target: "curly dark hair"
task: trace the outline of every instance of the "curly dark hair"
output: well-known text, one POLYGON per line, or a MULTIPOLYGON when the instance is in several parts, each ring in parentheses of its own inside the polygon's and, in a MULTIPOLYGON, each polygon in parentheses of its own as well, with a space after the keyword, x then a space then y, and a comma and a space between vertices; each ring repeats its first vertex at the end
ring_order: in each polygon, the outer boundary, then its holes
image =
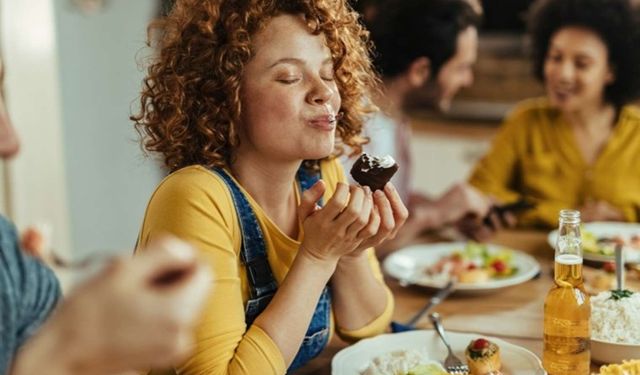
POLYGON ((162 154, 166 167, 171 171, 193 164, 200 164, 209 167, 219 167, 232 164, 234 151, 239 143, 237 126, 241 110, 240 85, 244 67, 252 57, 252 37, 265 26, 270 19, 280 14, 303 15, 312 33, 324 35, 334 63, 335 78, 342 101, 340 111, 342 115, 336 130, 339 141, 335 154, 343 153, 342 145, 350 146, 353 154, 359 153, 365 140, 360 134, 365 115, 374 109, 366 99, 373 90, 377 90, 379 82, 370 63, 368 33, 358 21, 358 14, 342 0, 177 0, 169 15, 153 22, 149 27, 149 46, 157 47, 157 54, 150 63, 140 99, 140 113, 131 116, 146 151, 162 154))
POLYGON ((605 88, 604 99, 618 108, 637 98, 640 93, 640 56, 638 26, 638 22, 629 0, 542 0, 533 4, 530 11, 529 26, 532 42, 532 53, 534 74, 537 79, 544 83, 544 66, 551 39, 556 32, 565 27, 577 26, 586 28, 598 35, 607 47, 609 62, 615 72, 616 80, 605 88))
POLYGON ((416 58, 425 57, 429 58, 432 77, 437 75, 441 67, 455 54, 457 47, 457 39, 460 33, 470 27, 478 27, 480 23, 480 17, 465 0, 388 0, 378 6, 377 17, 368 24, 371 34, 371 39, 375 47, 374 63, 381 74, 386 77, 393 77, 403 73, 416 58))

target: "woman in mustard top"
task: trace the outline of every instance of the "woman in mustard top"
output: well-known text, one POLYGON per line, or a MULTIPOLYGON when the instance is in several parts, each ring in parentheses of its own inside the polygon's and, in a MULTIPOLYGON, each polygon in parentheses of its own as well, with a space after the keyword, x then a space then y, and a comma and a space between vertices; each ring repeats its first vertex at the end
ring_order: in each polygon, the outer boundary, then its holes
POLYGON ((355 340, 383 332, 391 319, 393 299, 385 284, 371 247, 396 234, 408 214, 392 184, 373 193, 367 188, 348 185, 339 163, 333 156, 337 140, 358 152, 366 94, 377 84, 369 62, 366 33, 357 21, 357 16, 343 1, 301 0, 285 1, 181 0, 158 25, 158 55, 150 65, 141 98, 141 113, 133 118, 148 150, 161 154, 172 173, 162 181, 150 199, 139 238, 140 247, 166 231, 195 245, 213 269, 214 286, 196 333, 194 353, 174 369, 181 374, 281 374, 300 367, 322 351, 334 330, 344 339, 355 340))
POLYGON ((509 202, 524 198, 536 202, 536 207, 520 216, 519 223, 525 226, 555 227, 559 209, 578 208, 585 221, 605 220, 612 221, 639 221, 640 211, 640 109, 628 103, 639 95, 640 83, 640 50, 638 46, 637 28, 630 5, 627 0, 549 0, 537 3, 533 9, 531 27, 535 73, 544 83, 547 94, 546 98, 528 100, 518 106, 506 120, 487 155, 479 161, 470 178, 471 184, 500 201, 509 202))

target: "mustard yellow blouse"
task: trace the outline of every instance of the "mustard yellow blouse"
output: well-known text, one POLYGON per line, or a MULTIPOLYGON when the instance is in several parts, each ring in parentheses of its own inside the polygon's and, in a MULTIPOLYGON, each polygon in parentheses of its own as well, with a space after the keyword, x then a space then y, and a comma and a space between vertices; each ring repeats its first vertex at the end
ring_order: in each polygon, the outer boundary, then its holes
POLYGON ((524 226, 553 227, 557 225, 558 211, 564 208, 577 208, 588 200, 605 201, 622 210, 627 221, 637 221, 640 215, 640 108, 629 105, 622 109, 612 134, 605 147, 592 165, 587 165, 578 148, 571 128, 559 111, 552 109, 547 100, 541 98, 524 101, 508 116, 496 137, 490 150, 477 164, 469 180, 472 185, 504 202, 511 202, 523 196, 537 202, 536 208, 521 215, 518 222, 524 226))
MULTIPOLYGON (((242 374, 283 375, 286 371, 285 362, 277 346, 267 334, 257 326, 246 327, 244 308, 249 296, 247 277, 239 256, 241 241, 241 233, 232 199, 224 181, 207 169, 200 166, 190 166, 174 172, 162 181, 152 196, 146 212, 139 240, 139 247, 143 247, 153 238, 164 233, 170 233, 189 241, 198 248, 213 270, 214 284, 196 333, 197 346, 194 353, 177 371, 181 374, 242 374)), ((297 253, 300 242, 287 236, 267 217, 262 209, 244 190, 265 235, 268 257, 274 276, 279 283, 284 279, 297 253)), ((393 310, 393 297, 387 288, 387 307, 381 315, 365 326, 355 331, 348 331, 335 326, 332 315, 332 324, 338 335, 347 340, 354 340, 382 333, 389 324, 393 310)), ((325 202, 332 196, 338 181, 345 181, 344 171, 336 159, 321 163, 322 176, 327 188, 324 198, 325 202)), ((377 279, 384 285, 382 274, 372 248, 368 252, 372 269, 377 279)))

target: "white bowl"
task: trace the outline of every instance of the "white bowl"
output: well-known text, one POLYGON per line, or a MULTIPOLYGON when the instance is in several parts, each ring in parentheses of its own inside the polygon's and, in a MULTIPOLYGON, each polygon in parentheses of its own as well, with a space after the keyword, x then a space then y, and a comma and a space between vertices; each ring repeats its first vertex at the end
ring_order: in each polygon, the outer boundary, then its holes
POLYGON ((592 361, 602 364, 613 364, 615 363, 620 364, 624 360, 640 359, 640 344, 634 344, 616 343, 598 340, 596 339, 591 339, 591 353, 592 361))

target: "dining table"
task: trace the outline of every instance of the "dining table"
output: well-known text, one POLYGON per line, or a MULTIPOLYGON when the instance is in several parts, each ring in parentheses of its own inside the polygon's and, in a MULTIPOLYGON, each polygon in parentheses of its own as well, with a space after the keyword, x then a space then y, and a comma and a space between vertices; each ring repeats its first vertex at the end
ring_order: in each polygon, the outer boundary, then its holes
MULTIPOLYGON (((489 242, 498 245, 522 251, 531 255, 540 263, 541 273, 532 280, 513 286, 482 293, 454 293, 433 309, 441 315, 445 329, 452 332, 475 333, 480 337, 489 336, 498 338, 529 350, 541 359, 543 347, 543 314, 544 300, 553 283, 553 269, 554 251, 547 241, 548 232, 535 230, 522 230, 511 229, 498 232, 489 242)), ((404 322, 409 320, 427 301, 436 291, 418 286, 404 286, 394 279, 385 275, 385 280, 392 292, 395 300, 394 321, 404 322)), ((331 361, 335 354, 350 345, 334 334, 328 347, 317 357, 295 373, 301 375, 320 375, 331 374, 331 361)), ((416 325, 416 329, 433 329, 426 314, 416 325)), ((437 236, 425 236, 419 242, 435 242, 437 236)), ((632 282, 631 288, 640 286, 637 277, 632 282)), ((597 373, 600 366, 592 363, 592 371, 597 373)), ((585 263, 585 273, 595 271, 585 263)), ((595 267, 602 264, 590 264, 595 267)))

